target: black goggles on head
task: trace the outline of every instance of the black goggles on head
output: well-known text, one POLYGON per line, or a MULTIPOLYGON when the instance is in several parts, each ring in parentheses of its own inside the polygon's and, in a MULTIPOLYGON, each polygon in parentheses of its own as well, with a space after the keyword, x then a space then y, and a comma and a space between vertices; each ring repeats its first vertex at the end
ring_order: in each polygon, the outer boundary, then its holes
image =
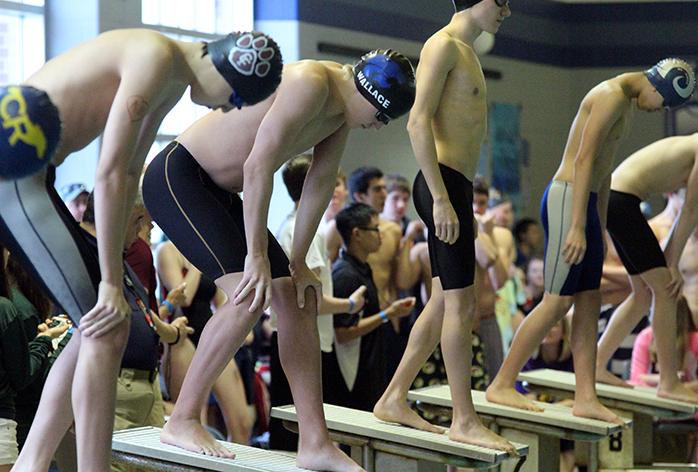
POLYGON ((379 121, 385 125, 388 125, 391 120, 391 119, 388 115, 383 112, 379 110, 375 115, 375 118, 379 121))

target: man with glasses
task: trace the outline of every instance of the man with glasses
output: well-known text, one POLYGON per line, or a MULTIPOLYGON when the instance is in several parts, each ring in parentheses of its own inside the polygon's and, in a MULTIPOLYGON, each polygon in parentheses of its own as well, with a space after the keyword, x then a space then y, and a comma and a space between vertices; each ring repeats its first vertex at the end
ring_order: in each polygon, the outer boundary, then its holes
POLYGON ((335 340, 335 349, 338 368, 344 381, 342 385, 336 385, 333 391, 337 392, 337 398, 328 398, 327 402, 370 412, 387 385, 387 349, 392 348, 386 343, 385 332, 381 327, 384 323, 409 315, 415 302, 414 296, 395 301, 382 310, 380 309, 378 291, 373 278, 371 267, 367 262, 369 254, 375 253, 381 246, 381 233, 377 211, 364 203, 354 203, 339 212, 336 217, 337 229, 343 241, 344 249, 333 267, 332 276, 335 297, 348 297, 363 284, 367 289, 365 293, 366 303, 359 313, 334 314, 335 340))
POLYGON ((473 49, 474 40, 484 31, 495 34, 504 20, 511 13, 507 2, 499 0, 454 0, 455 12, 447 25, 429 38, 422 49, 417 74, 419 78, 416 100, 407 126, 415 155, 421 170, 415 181, 413 193, 416 209, 429 229, 428 242, 433 277, 431 297, 412 329, 406 351, 388 388, 374 408, 374 413, 379 419, 403 424, 428 431, 439 432, 438 428, 419 417, 406 403, 407 393, 419 370, 440 341, 453 401, 453 421, 448 435, 452 440, 504 450, 515 455, 515 449, 509 442, 483 426, 475 412, 470 391, 471 379, 471 334, 475 311, 474 275, 475 271, 475 222, 473 216, 473 181, 479 161, 480 147, 486 132, 487 116, 486 86, 481 66, 473 49))
POLYGON ((356 464, 334 447, 327 432, 322 407, 319 342, 316 321, 318 300, 322 297, 320 281, 304 262, 308 249, 332 194, 339 164, 351 128, 381 128, 386 117, 396 118, 410 110, 415 94, 413 69, 406 57, 390 50, 376 50, 364 56, 355 66, 308 60, 285 65, 280 86, 272 97, 245 111, 213 112, 201 118, 169 145, 150 164, 143 180, 143 193, 148 212, 187 259, 225 291, 228 300, 206 324, 173 413, 160 438, 166 443, 224 458, 233 455, 213 439, 200 422, 200 406, 207 397, 209 389, 262 313, 270 304, 278 316, 279 349, 298 412, 301 438, 296 463, 301 468, 337 471, 356 470, 356 464), (290 261, 266 227, 274 172, 295 155, 313 147, 313 155, 298 207, 290 261), (244 190, 244 203, 237 195, 244 190))

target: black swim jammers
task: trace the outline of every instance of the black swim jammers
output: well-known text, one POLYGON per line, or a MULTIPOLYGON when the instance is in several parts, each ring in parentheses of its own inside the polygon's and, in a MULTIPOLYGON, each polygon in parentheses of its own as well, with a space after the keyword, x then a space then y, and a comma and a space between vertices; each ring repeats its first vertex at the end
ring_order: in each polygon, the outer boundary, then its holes
POLYGON ((473 199, 473 189, 472 182, 459 172, 442 164, 438 165, 451 203, 458 218, 460 230, 459 237, 454 244, 448 244, 436 238, 433 216, 433 199, 421 170, 416 176, 413 187, 413 196, 416 210, 428 228, 428 245, 433 277, 439 277, 443 290, 464 288, 472 285, 474 280, 475 266, 475 256, 472 203, 473 199))
MULTIPOLYGON (((238 194, 229 192, 217 186, 189 152, 179 142, 172 142, 154 158, 148 167, 143 180, 143 196, 146 206, 152 217, 185 257, 202 272, 214 280, 226 274, 243 272, 247 253, 242 202, 238 194)), ((272 234, 268 232, 268 253, 272 278, 290 276, 288 259, 283 250, 272 234)))
POLYGON ((641 199, 633 194, 610 190, 607 217, 607 229, 612 239, 619 256, 630 275, 638 275, 658 267, 666 267, 666 261, 662 250, 657 239, 640 209, 641 199))

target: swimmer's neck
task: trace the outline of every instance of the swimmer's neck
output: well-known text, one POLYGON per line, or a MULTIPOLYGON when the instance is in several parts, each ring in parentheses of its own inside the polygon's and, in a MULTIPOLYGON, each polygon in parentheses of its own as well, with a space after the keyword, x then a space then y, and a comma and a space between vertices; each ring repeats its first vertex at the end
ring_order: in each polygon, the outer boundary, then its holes
POLYGON ((470 10, 465 10, 453 15, 451 20, 441 31, 456 39, 466 44, 472 48, 475 40, 482 32, 483 30, 477 26, 471 14, 470 10))

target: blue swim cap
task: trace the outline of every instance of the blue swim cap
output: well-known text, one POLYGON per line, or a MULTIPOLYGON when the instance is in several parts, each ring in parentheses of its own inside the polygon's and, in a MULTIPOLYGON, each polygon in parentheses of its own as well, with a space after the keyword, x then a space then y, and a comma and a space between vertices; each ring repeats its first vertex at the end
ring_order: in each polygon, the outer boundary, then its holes
POLYGON ((58 110, 45 92, 29 86, 7 86, 0 88, 0 122, 2 126, 0 130, 0 178, 7 179, 17 179, 31 175, 49 164, 59 142, 61 131, 61 123, 58 110))
POLYGON ((645 75, 649 81, 664 99, 663 104, 666 107, 674 107, 682 104, 689 100, 694 91, 696 82, 695 75, 692 67, 686 61, 676 58, 668 58, 659 62, 649 70, 645 71, 645 75))
POLYGON ((281 53, 277 44, 272 38, 262 33, 253 31, 232 33, 219 40, 208 43, 206 47, 216 68, 233 89, 230 103, 239 109, 244 105, 253 105, 266 99, 274 92, 280 83, 283 65, 281 53))
POLYGON ((390 49, 378 49, 365 54, 354 66, 354 77, 356 86, 361 94, 365 98, 380 111, 384 113, 392 119, 398 118, 410 110, 414 102, 416 90, 414 70, 411 63, 405 56, 390 49))

